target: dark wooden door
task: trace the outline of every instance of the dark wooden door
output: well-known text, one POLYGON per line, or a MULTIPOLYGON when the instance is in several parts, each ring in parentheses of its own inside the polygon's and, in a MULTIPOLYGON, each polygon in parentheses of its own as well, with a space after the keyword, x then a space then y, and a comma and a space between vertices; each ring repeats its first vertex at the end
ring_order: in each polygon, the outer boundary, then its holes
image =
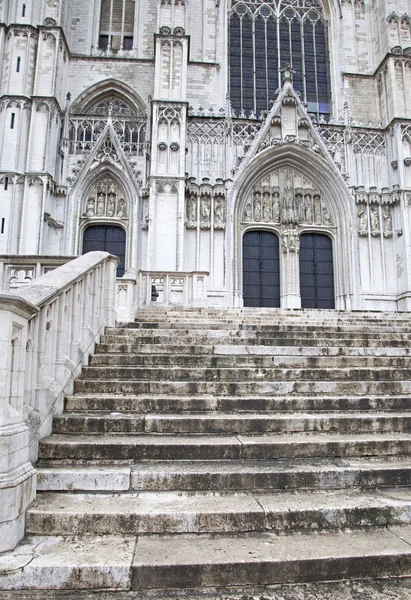
POLYGON ((335 308, 334 295, 333 264, 332 247, 331 239, 324 234, 307 233, 300 236, 300 282, 301 304, 302 308, 318 308, 331 309, 335 308))
POLYGON ((83 240, 83 254, 92 251, 100 250, 108 252, 120 258, 120 264, 117 269, 117 277, 121 277, 124 273, 126 241, 126 235, 124 230, 120 227, 114 226, 99 225, 97 226, 90 226, 85 230, 83 240))
POLYGON ((280 280, 279 257, 279 242, 278 238, 275 234, 264 231, 249 231, 244 234, 243 239, 243 292, 244 306, 253 307, 280 307, 280 280))

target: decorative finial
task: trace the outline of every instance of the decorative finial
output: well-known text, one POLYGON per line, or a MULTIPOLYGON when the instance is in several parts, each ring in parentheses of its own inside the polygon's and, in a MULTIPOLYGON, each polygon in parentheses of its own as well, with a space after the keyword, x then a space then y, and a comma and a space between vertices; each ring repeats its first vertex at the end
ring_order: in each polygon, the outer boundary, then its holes
POLYGON ((279 70, 283 73, 283 82, 284 84, 288 83, 292 84, 293 76, 293 74, 297 72, 293 69, 292 69, 291 65, 288 64, 279 70))

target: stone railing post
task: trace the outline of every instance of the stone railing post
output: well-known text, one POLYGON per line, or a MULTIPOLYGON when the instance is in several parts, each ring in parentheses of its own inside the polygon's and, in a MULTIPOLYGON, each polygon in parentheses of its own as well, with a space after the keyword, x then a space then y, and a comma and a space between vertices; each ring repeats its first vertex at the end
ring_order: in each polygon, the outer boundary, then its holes
POLYGON ((25 512, 35 497, 36 478, 35 471, 29 458, 30 430, 25 418, 25 375, 26 357, 29 322, 39 311, 38 307, 11 294, 0 294, 0 459, 0 553, 14 548, 23 536, 25 527, 25 512))

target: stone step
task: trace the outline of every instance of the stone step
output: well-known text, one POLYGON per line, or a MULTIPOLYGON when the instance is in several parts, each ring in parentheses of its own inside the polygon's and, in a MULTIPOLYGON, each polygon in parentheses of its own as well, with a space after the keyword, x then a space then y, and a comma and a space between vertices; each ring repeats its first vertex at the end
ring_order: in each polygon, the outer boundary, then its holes
POLYGON ((411 430, 411 413, 355 413, 309 414, 301 412, 294 414, 265 413, 261 415, 254 413, 221 414, 211 413, 196 413, 188 415, 168 414, 149 414, 117 413, 95 413, 91 415, 82 413, 67 413, 54 418, 53 433, 64 433, 68 434, 139 433, 183 434, 188 433, 202 434, 285 433, 316 432, 339 433, 406 432, 411 430))
POLYGON ((76 599, 80 590, 103 590, 110 591, 167 590, 180 590, 184 588, 203 588, 253 586, 292 582, 322 581, 343 579, 348 576, 355 578, 406 576, 411 570, 411 528, 403 525, 380 529, 350 532, 333 532, 305 535, 278 535, 272 532, 233 534, 195 534, 136 536, 28 536, 16 551, 0 556, 0 587, 4 592, 12 590, 77 590, 76 599))
POLYGON ((277 356, 272 349, 271 355, 244 354, 228 355, 200 355, 180 354, 176 356, 159 354, 96 354, 91 357, 90 366, 94 367, 101 366, 118 367, 137 366, 160 367, 197 367, 205 368, 250 367, 263 368, 280 367, 284 368, 295 367, 326 368, 407 368, 411 368, 411 356, 329 356, 324 348, 324 356, 284 355, 277 356))
POLYGON ((277 459, 284 458, 333 458, 371 456, 403 456, 411 454, 411 434, 402 433, 388 434, 329 435, 316 433, 312 434, 237 436, 190 435, 150 435, 136 434, 128 436, 90 435, 56 435, 43 439, 40 443, 40 458, 45 459, 71 461, 83 460, 100 462, 103 460, 116 461, 165 460, 277 459))
POLYGON ((241 533, 253 531, 314 531, 351 529, 411 524, 411 488, 360 492, 351 490, 336 491, 256 493, 245 492, 219 493, 156 492, 111 494, 74 494, 42 493, 27 512, 27 533, 37 535, 79 535, 90 534, 107 535, 113 532, 137 535, 151 534, 212 533, 241 533))
POLYGON ((402 395, 411 393, 411 381, 408 379, 404 381, 385 380, 379 381, 353 381, 349 379, 342 381, 314 381, 296 381, 294 376, 292 380, 268 381, 264 379, 260 381, 169 381, 132 380, 115 380, 111 379, 103 380, 88 379, 84 378, 76 381, 74 388, 76 393, 130 394, 183 395, 190 395, 247 396, 256 395, 269 396, 290 394, 295 395, 346 395, 402 395))
POLYGON ((156 381, 166 379, 171 382, 188 380, 192 382, 203 381, 225 381, 229 382, 236 381, 287 381, 292 380, 303 381, 320 380, 324 381, 369 380, 373 381, 388 380, 404 380, 411 379, 411 368, 405 367, 349 367, 333 368, 297 367, 283 368, 273 364, 269 367, 223 367, 219 368, 205 367, 174 367, 170 366, 158 367, 143 366, 139 367, 129 366, 92 366, 83 368, 82 379, 107 380, 143 380, 156 381))
POLYGON ((411 356, 410 347, 367 347, 355 346, 351 347, 335 346, 295 346, 233 345, 209 344, 201 346, 195 345, 186 346, 167 344, 144 344, 131 346, 135 349, 133 353, 116 352, 117 344, 101 344, 96 347, 96 353, 91 358, 93 364, 103 364, 102 361, 111 359, 128 361, 141 356, 153 355, 171 358, 170 354, 178 360, 180 355, 211 359, 209 355, 228 356, 239 360, 243 356, 284 357, 290 358, 297 357, 393 357, 406 358, 411 356))
POLYGON ((288 331, 280 331, 271 328, 257 329, 234 329, 230 328, 224 329, 198 329, 191 327, 176 329, 116 329, 108 330, 101 337, 102 344, 112 342, 121 343, 130 340, 165 340, 169 339, 180 340, 201 339, 208 340, 241 339, 249 343, 253 340, 275 340, 279 339, 301 341, 313 339, 337 340, 339 344, 341 340, 377 340, 382 342, 407 341, 411 339, 409 328, 404 328, 402 332, 395 332, 391 330, 384 332, 377 332, 372 327, 361 331, 348 331, 344 330, 336 332, 323 327, 319 327, 312 331, 303 326, 300 331, 292 328, 288 331))
MULTIPOLYGON (((254 322, 245 320, 240 322, 234 320, 226 319, 220 321, 214 320, 198 319, 196 320, 175 320, 162 323, 160 322, 137 322, 132 325, 125 327, 119 327, 107 328, 106 335, 112 335, 125 334, 145 329, 152 330, 166 331, 186 329, 195 330, 239 330, 265 332, 295 332, 318 331, 327 327, 327 331, 335 334, 341 332, 348 333, 352 332, 357 333, 369 333, 370 329, 370 325, 361 321, 354 322, 346 321, 342 323, 334 322, 301 323, 293 322, 254 322)), ((380 322, 377 327, 373 325, 373 330, 379 333, 392 333, 396 332, 405 333, 409 330, 409 320, 403 322, 390 324, 380 322)))
POLYGON ((148 413, 157 411, 162 413, 175 412, 195 412, 214 411, 229 412, 248 411, 297 412, 302 411, 331 412, 346 411, 350 412, 367 411, 406 411, 411 409, 411 400, 409 396, 356 396, 348 394, 341 396, 308 396, 257 396, 231 397, 205 396, 151 395, 147 396, 104 394, 88 394, 84 393, 66 397, 65 405, 66 411, 77 412, 95 411, 106 412, 127 412, 148 413))
POLYGON ((401 341, 397 337, 387 340, 360 337, 352 338, 338 338, 338 347, 335 338, 295 337, 280 337, 248 338, 237 336, 212 337, 206 336, 201 337, 187 335, 179 338, 174 336, 152 337, 147 336, 136 338, 122 336, 118 342, 116 338, 110 341, 101 341, 97 348, 97 353, 141 353, 145 352, 158 353, 182 353, 209 354, 214 352, 216 348, 224 348, 222 353, 229 354, 231 348, 234 353, 244 353, 245 343, 250 353, 281 352, 280 347, 307 348, 308 355, 312 349, 320 348, 322 352, 327 347, 342 349, 341 353, 347 348, 358 349, 360 353, 365 349, 370 349, 371 355, 374 350, 386 353, 392 349, 398 349, 402 354, 406 354, 409 346, 409 340, 401 341))
POLYGON ((153 461, 140 463, 136 465, 120 465, 114 466, 97 464, 85 466, 53 464, 51 460, 41 461, 38 466, 37 485, 39 491, 80 492, 175 491, 201 491, 286 490, 357 489, 411 486, 411 464, 408 458, 400 460, 396 459, 387 460, 375 459, 297 459, 283 460, 191 461, 153 461))
POLYGON ((132 572, 132 589, 154 588, 159 589, 219 586, 270 584, 274 583, 331 580, 341 579, 348 575, 352 578, 363 577, 399 576, 409 574, 411 570, 411 529, 406 526, 393 526, 388 529, 360 532, 345 532, 311 535, 289 535, 279 536, 274 533, 260 533, 236 535, 206 535, 184 534, 176 536, 142 536, 138 538, 132 572))

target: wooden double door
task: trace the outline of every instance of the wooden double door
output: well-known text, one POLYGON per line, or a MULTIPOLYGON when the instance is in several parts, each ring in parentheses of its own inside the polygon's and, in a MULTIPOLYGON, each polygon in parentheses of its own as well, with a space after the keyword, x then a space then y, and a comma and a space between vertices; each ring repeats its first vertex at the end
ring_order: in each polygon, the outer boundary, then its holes
MULTIPOLYGON (((280 307, 280 257, 279 238, 273 232, 254 230, 245 233, 243 237, 243 296, 244 306, 253 307, 280 307)), ((301 308, 334 308, 334 288, 332 243, 330 238, 324 234, 312 233, 305 233, 300 236, 300 248, 299 259, 301 308)))

